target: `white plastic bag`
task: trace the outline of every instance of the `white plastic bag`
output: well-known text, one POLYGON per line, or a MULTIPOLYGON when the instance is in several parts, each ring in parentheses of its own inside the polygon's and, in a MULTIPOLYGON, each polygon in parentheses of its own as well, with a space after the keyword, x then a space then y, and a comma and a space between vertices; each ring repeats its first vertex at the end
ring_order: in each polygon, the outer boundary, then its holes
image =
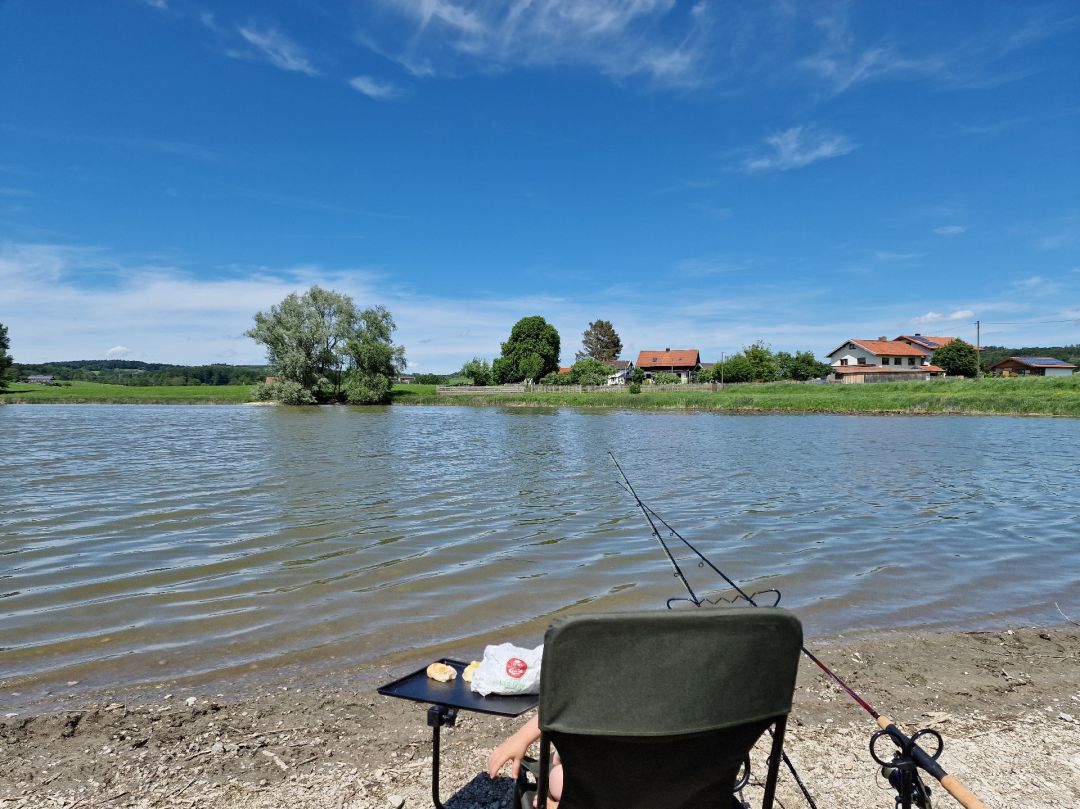
POLYGON ((497 645, 490 645, 485 647, 483 659, 473 675, 472 690, 485 696, 492 694, 506 695, 539 693, 541 665, 543 649, 543 645, 530 649, 518 647, 508 643, 497 645))

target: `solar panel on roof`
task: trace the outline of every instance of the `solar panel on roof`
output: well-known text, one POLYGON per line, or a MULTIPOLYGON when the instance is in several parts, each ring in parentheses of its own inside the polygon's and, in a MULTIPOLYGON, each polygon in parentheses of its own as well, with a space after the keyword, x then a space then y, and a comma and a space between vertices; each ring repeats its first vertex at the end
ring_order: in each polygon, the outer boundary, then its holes
POLYGON ((1044 357, 1018 357, 1017 359, 1021 362, 1031 365, 1062 366, 1067 366, 1071 364, 1059 359, 1044 357))

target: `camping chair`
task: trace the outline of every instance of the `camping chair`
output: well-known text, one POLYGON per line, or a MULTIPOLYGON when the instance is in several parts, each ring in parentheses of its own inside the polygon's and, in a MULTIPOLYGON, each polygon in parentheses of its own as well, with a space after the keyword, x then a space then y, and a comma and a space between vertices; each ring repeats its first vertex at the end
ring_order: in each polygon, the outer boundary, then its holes
POLYGON ((801 624, 790 612, 775 608, 741 609, 704 608, 669 611, 569 615, 556 619, 546 632, 539 705, 541 735, 535 787, 519 784, 520 806, 530 808, 535 794, 544 808, 553 744, 562 759, 564 780, 560 809, 730 809, 744 806, 734 796, 737 774, 758 739, 770 725, 773 730, 762 809, 772 807, 787 718, 790 711, 802 638, 801 624))

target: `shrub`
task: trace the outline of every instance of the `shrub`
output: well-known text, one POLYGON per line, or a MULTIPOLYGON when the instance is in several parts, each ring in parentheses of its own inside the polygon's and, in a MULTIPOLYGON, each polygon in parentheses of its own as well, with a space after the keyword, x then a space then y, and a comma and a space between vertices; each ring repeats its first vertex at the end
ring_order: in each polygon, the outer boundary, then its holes
POLYGON ((641 385, 636 383, 629 384, 629 394, 641 394, 641 385))
POLYGON ((260 383, 253 389, 253 395, 256 400, 265 401, 276 401, 286 405, 305 405, 316 404, 315 398, 311 391, 299 383, 291 380, 279 380, 269 383, 260 383))

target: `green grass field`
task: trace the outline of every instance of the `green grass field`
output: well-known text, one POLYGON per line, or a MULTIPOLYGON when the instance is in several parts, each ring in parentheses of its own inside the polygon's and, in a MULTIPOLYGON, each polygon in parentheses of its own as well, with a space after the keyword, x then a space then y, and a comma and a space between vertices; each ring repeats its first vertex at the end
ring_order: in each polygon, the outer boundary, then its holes
POLYGON ((679 391, 677 386, 630 395, 626 389, 585 393, 566 392, 456 396, 452 397, 419 391, 395 400, 404 404, 602 407, 633 409, 669 409, 729 412, 811 412, 834 413, 969 414, 1048 415, 1080 417, 1080 375, 1066 378, 1029 377, 934 380, 923 382, 879 383, 855 385, 831 384, 782 384, 729 386, 723 391, 679 391))
MULTIPOLYGON (((1045 415, 1080 417, 1080 374, 1069 378, 1019 377, 853 385, 778 384, 729 386, 723 391, 679 391, 677 386, 631 394, 624 388, 585 393, 573 392, 439 396, 434 385, 395 385, 392 402, 407 405, 549 407, 605 407, 627 409, 689 410, 725 412, 762 412, 1045 415)), ((251 401, 252 386, 175 386, 137 387, 73 381, 69 386, 46 386, 15 383, 0 393, 0 403, 238 404, 251 401)))
POLYGON ((78 381, 73 381, 68 385, 48 385, 13 383, 0 393, 0 403, 56 403, 185 404, 234 404, 252 401, 251 393, 253 385, 214 386, 207 385, 185 386, 153 386, 141 387, 78 381))

